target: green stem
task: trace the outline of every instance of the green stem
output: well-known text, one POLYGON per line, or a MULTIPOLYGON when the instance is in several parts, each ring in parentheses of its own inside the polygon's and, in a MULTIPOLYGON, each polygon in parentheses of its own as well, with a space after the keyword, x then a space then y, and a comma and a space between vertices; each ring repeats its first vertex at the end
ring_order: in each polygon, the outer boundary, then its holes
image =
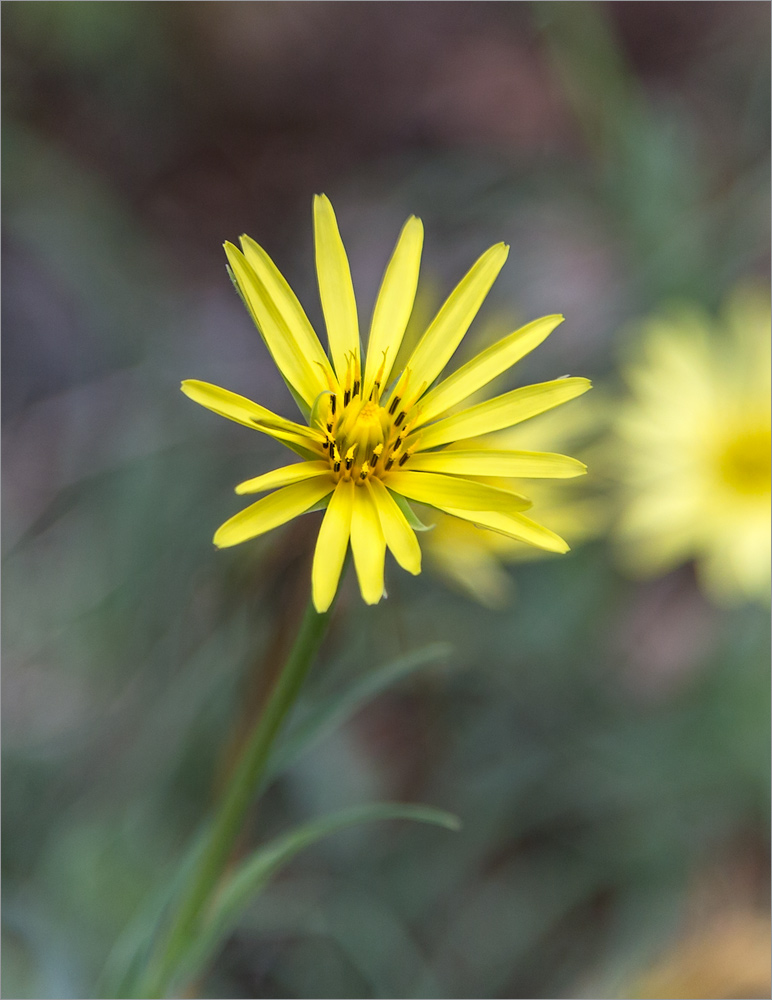
POLYGON ((203 911, 217 885, 239 834, 258 785, 265 772, 273 743, 307 676, 326 631, 332 610, 319 615, 309 600, 294 646, 244 749, 241 759, 230 781, 191 879, 178 905, 160 950, 152 956, 144 980, 141 996, 151 998, 164 996, 171 978, 190 941, 198 933, 203 911))

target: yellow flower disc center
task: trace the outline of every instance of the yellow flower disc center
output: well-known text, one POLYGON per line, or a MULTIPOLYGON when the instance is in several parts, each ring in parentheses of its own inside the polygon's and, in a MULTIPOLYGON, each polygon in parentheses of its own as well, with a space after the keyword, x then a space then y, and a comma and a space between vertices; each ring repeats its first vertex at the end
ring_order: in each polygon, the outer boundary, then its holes
POLYGON ((770 450, 772 442, 769 427, 745 430, 735 435, 727 441, 719 456, 719 467, 722 480, 737 493, 746 496, 762 496, 770 494, 770 450))
POLYGON ((360 381, 354 381, 355 392, 344 392, 343 399, 335 392, 330 393, 326 421, 319 419, 327 440, 323 446, 328 455, 331 469, 338 479, 352 480, 359 486, 372 476, 385 479, 392 467, 404 465, 410 452, 405 446, 405 440, 414 420, 398 395, 393 395, 388 408, 379 404, 377 391, 372 393, 370 399, 364 400, 359 394, 360 381))

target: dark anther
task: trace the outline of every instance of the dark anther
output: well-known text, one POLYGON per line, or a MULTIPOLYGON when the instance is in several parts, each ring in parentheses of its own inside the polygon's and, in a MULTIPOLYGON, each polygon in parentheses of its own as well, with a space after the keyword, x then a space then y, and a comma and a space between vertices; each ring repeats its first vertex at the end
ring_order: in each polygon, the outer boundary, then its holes
POLYGON ((403 438, 402 434, 400 434, 395 441, 392 450, 395 451, 398 449, 402 442, 403 438))
POLYGON ((347 471, 350 470, 353 464, 353 458, 346 458, 345 461, 345 466, 347 471))
POLYGON ((344 408, 347 406, 350 400, 351 396, 350 390, 346 389, 344 393, 344 408))
POLYGON ((364 480, 367 478, 367 474, 364 470, 360 472, 360 479, 364 480))
POLYGON ((330 398, 331 400, 330 406, 331 414, 334 418, 336 411, 336 395, 333 393, 330 398))
POLYGON ((404 464, 407 460, 409 456, 408 452, 405 452, 400 458, 398 464, 400 466, 404 465, 404 464))
POLYGON ((386 471, 390 470, 393 464, 394 459, 390 457, 387 461, 385 465, 385 471, 386 471))
POLYGON ((361 382, 357 379, 354 383, 352 393, 353 396, 357 396, 359 394, 360 386, 361 382))
POLYGON ((341 464, 339 460, 334 463, 333 470, 337 474, 340 470, 341 464))
POLYGON ((395 420, 395 427, 399 427, 405 419, 406 413, 403 409, 398 415, 395 420))
POLYGON ((330 444, 329 440, 325 440, 322 444, 323 449, 325 449, 325 450, 329 448, 330 444))
POLYGON ((391 403, 389 407, 389 414, 392 415, 394 414, 400 401, 400 397, 395 396, 391 403))

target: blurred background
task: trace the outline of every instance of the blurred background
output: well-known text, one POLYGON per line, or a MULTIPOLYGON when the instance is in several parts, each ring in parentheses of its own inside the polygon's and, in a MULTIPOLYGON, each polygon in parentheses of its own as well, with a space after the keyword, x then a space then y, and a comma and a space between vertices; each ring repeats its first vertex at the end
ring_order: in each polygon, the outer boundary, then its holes
POLYGON ((311 233, 311 195, 330 195, 347 245, 364 326, 401 223, 414 212, 427 229, 419 309, 435 306, 487 246, 504 239, 513 249, 470 340, 558 311, 567 321, 511 375, 513 385, 570 374, 591 376, 598 389, 568 406, 559 447, 591 464, 579 501, 590 506, 564 533, 574 549, 567 557, 496 562, 474 601, 439 558, 415 579, 388 566, 389 601, 367 609, 347 579, 329 638, 304 695, 303 711, 334 697, 372 669, 434 642, 449 644, 297 760, 269 789, 243 847, 339 806, 384 799, 432 803, 461 816, 461 833, 390 822, 331 838, 299 858, 256 901, 195 992, 204 997, 768 997, 769 988, 769 611, 763 599, 717 603, 702 588, 691 561, 639 580, 617 558, 614 448, 605 430, 626 390, 619 364, 635 347, 636 323, 677 298, 714 314, 735 286, 769 277, 769 4, 751 2, 586 3, 18 2, 3 4, 4 571, 3 616, 3 996, 94 997, 109 952, 147 894, 168 876, 217 792, 287 646, 306 598, 318 513, 236 549, 214 552, 212 532, 241 506, 231 487, 277 464, 281 448, 195 406, 178 391, 181 378, 210 380, 294 418, 296 409, 226 275, 221 243, 246 231, 270 251, 320 330, 311 233))

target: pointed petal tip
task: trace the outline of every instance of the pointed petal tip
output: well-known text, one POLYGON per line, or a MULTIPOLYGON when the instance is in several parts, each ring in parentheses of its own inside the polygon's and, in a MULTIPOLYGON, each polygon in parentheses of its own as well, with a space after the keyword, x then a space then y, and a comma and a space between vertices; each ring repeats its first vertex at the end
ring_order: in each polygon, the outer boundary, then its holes
POLYGON ((229 532, 222 530, 227 527, 228 522, 226 522, 218 528, 213 537, 212 542, 217 549, 222 549, 231 547, 239 543, 233 541, 228 537, 229 532))

